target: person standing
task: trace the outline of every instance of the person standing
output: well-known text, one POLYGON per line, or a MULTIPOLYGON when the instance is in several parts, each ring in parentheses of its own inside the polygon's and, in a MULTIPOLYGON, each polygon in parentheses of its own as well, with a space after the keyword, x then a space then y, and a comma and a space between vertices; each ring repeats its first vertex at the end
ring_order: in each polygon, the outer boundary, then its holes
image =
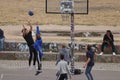
POLYGON ((114 41, 114 37, 111 31, 109 30, 107 30, 105 35, 104 36, 102 45, 101 50, 101 51, 100 55, 103 55, 104 47, 112 47, 112 51, 113 55, 116 55, 115 50, 114 41))
POLYGON ((42 58, 43 54, 42 47, 42 39, 40 35, 42 35, 40 33, 39 26, 37 26, 36 29, 36 40, 34 44, 34 47, 37 51, 37 55, 38 63, 39 67, 38 65, 38 71, 37 69, 36 75, 37 75, 42 72, 42 58))
POLYGON ((68 64, 64 59, 64 55, 61 54, 60 57, 61 60, 59 61, 57 65, 58 69, 58 73, 59 73, 57 76, 57 80, 68 80, 68 75, 70 78, 70 80, 71 80, 71 76, 70 72, 68 68, 68 64))
POLYGON ((85 64, 84 63, 83 68, 86 68, 85 73, 88 80, 93 80, 93 75, 92 77, 91 71, 94 65, 94 58, 95 52, 92 50, 90 45, 87 45, 87 49, 86 56, 87 60, 85 64))
POLYGON ((4 43, 5 37, 4 36, 4 32, 1 28, 0 30, 0 51, 4 50, 4 43))
POLYGON ((58 59, 56 63, 57 64, 60 60, 60 55, 64 55, 64 60, 67 61, 67 62, 69 66, 70 60, 70 50, 66 48, 66 45, 64 44, 62 44, 62 47, 59 51, 58 59))
POLYGON ((28 31, 23 24, 22 34, 24 35, 22 35, 25 40, 26 41, 29 48, 29 54, 30 52, 29 57, 29 67, 31 67, 31 64, 33 56, 34 54, 33 64, 34 68, 36 63, 37 57, 37 52, 34 47, 34 41, 32 35, 32 26, 29 20, 28 23, 30 27, 30 29, 28 31))

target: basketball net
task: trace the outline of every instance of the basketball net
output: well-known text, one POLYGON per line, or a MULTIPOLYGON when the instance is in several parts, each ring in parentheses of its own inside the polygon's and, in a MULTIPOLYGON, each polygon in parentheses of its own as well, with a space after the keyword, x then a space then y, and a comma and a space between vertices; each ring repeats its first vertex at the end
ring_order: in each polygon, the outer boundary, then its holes
POLYGON ((63 21, 69 21, 70 19, 70 14, 61 14, 62 20, 63 21))

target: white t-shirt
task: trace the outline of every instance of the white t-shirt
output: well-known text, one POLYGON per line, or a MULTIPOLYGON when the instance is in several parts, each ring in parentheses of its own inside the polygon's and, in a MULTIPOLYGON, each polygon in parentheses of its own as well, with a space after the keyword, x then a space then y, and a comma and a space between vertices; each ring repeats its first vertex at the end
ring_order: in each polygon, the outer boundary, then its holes
POLYGON ((61 61, 57 64, 58 70, 59 72, 60 70, 60 74, 67 74, 65 73, 70 74, 69 71, 67 62, 63 60, 59 60, 61 61))

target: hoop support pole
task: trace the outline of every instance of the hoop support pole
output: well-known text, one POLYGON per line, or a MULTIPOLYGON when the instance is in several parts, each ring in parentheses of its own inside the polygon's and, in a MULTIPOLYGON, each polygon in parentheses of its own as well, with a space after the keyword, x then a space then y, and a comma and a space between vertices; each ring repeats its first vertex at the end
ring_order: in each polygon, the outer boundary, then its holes
POLYGON ((74 13, 69 14, 71 15, 71 27, 70 25, 71 29, 71 73, 74 74, 75 67, 73 66, 75 66, 74 63, 75 59, 74 61, 74 13))

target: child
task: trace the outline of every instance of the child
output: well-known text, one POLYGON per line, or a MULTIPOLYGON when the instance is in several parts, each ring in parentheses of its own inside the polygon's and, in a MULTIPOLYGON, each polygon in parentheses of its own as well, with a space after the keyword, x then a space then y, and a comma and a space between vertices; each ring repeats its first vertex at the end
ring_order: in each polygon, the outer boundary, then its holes
POLYGON ((60 57, 61 60, 58 62, 57 67, 58 65, 58 70, 59 74, 57 80, 67 80, 68 78, 68 74, 70 76, 70 80, 71 80, 71 76, 69 71, 67 62, 64 60, 64 55, 61 54, 60 57))
POLYGON ((35 27, 37 28, 36 31, 36 40, 34 44, 34 48, 36 49, 38 54, 37 58, 39 63, 38 62, 39 67, 38 65, 38 71, 36 72, 36 76, 37 75, 43 71, 41 71, 42 69, 42 64, 41 60, 43 55, 42 48, 42 39, 40 35, 40 33, 39 26, 35 27))
POLYGON ((93 80, 93 77, 91 73, 92 68, 94 65, 94 56, 95 52, 92 50, 90 45, 88 45, 87 48, 88 52, 87 50, 86 55, 87 60, 83 67, 84 69, 86 66, 86 70, 85 73, 88 80, 93 80))
POLYGON ((61 54, 64 55, 64 60, 67 61, 67 62, 69 66, 70 58, 70 50, 68 49, 67 48, 65 44, 62 44, 62 47, 59 51, 58 60, 57 58, 56 66, 57 64, 60 60, 60 56, 61 54))

